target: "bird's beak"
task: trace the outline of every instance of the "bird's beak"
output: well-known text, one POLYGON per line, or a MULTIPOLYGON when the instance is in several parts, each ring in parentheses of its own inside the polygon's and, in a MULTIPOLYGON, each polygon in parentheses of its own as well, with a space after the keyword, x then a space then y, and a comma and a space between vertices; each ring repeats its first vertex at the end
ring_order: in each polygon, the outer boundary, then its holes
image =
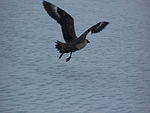
POLYGON ((90 43, 89 39, 88 41, 87 39, 87 43, 90 43))

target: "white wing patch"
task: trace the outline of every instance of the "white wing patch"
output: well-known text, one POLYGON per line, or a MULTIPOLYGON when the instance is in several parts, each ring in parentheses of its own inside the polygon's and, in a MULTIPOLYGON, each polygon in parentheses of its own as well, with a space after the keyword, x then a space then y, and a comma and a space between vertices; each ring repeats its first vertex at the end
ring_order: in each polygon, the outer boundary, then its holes
POLYGON ((57 6, 53 6, 53 9, 56 15, 60 18, 60 16, 58 12, 57 13, 58 7, 57 6))
POLYGON ((99 29, 103 23, 102 21, 99 26, 96 28, 99 29))

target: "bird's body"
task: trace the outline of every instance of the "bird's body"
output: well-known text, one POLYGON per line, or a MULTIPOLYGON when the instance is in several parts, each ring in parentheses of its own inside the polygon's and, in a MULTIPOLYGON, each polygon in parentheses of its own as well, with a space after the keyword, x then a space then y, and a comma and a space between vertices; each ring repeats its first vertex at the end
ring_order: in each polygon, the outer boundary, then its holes
POLYGON ((87 45, 88 41, 86 40, 82 41, 81 43, 77 43, 76 46, 75 46, 77 50, 79 50, 83 48, 87 45))
POLYGON ((75 40, 71 41, 67 43, 62 43, 64 42, 57 41, 55 47, 56 45, 56 47, 60 53, 65 53, 74 52, 83 48, 87 45, 88 42, 89 44, 89 41, 85 39, 86 40, 80 41, 79 38, 78 38, 75 40))
POLYGON ((65 43, 58 41, 57 41, 55 46, 57 49, 61 54, 59 57, 60 58, 62 57, 64 53, 70 53, 70 56, 66 59, 66 63, 67 62, 71 59, 72 53, 85 47, 89 42, 86 38, 89 32, 94 33, 100 32, 102 30, 106 27, 109 22, 100 22, 86 30, 83 34, 80 35, 82 36, 77 37, 75 31, 74 24, 74 20, 68 13, 56 6, 46 1, 43 1, 43 4, 45 9, 49 15, 50 16, 55 20, 56 20, 57 23, 60 24, 62 31, 65 42, 65 43))

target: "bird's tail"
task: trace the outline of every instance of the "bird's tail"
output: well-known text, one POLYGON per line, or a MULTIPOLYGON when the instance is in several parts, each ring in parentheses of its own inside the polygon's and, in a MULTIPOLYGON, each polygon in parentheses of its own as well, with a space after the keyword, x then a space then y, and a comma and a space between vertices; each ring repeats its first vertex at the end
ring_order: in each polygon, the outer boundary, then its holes
POLYGON ((68 53, 72 51, 70 47, 65 43, 58 41, 57 41, 55 46, 57 50, 61 53, 68 53))
POLYGON ((63 43, 59 41, 57 41, 55 47, 61 54, 63 51, 64 43, 63 43))

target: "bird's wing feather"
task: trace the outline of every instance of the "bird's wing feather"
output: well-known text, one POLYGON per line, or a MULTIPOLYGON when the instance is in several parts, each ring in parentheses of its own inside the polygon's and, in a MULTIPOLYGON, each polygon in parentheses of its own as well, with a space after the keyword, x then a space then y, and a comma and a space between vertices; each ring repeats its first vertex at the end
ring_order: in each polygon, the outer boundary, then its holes
POLYGON ((100 22, 95 25, 91 27, 91 33, 97 33, 103 30, 109 23, 110 22, 107 22, 103 21, 105 22, 100 22))
POLYGON ((76 36, 74 24, 74 20, 71 15, 70 15, 62 9, 46 1, 43 1, 43 5, 45 9, 49 15, 51 17, 58 22, 61 26, 62 31, 64 39, 66 42, 69 42, 75 38, 76 38, 76 36))
POLYGON ((94 25, 84 32, 79 38, 82 40, 84 40, 89 32, 93 33, 97 33, 103 30, 109 23, 110 22, 107 22, 103 21, 105 22, 100 22, 94 25))

